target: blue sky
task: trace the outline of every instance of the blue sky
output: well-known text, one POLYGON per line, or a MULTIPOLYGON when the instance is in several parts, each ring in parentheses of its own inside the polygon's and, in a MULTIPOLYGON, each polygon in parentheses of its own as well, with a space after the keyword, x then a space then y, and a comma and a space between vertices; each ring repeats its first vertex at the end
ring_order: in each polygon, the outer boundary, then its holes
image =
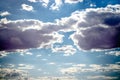
POLYGON ((17 80, 18 79, 25 80, 26 77, 32 80, 42 80, 40 79, 48 80, 52 79, 53 80, 57 79, 64 80, 119 80, 120 78, 120 20, 120 0, 10 0, 1 0, 0 3, 0 69, 0 79, 13 79, 17 80))

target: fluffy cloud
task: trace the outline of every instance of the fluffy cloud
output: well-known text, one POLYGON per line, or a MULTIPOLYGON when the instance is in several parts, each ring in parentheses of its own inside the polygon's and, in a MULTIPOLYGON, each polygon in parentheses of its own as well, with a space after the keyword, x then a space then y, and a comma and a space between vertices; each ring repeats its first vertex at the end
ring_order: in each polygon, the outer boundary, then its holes
POLYGON ((67 45, 60 47, 56 47, 51 50, 54 52, 64 52, 65 53, 64 56, 74 55, 72 54, 76 53, 76 49, 72 47, 74 46, 71 45, 67 45))
POLYGON ((39 21, 33 20, 19 20, 17 21, 6 21, 6 24, 5 22, 1 22, 0 25, 1 23, 0 34, 1 38, 0 39, 2 45, 0 45, 0 50, 4 50, 19 49, 25 49, 34 48, 41 47, 39 48, 46 47, 47 47, 55 43, 56 42, 62 42, 62 37, 64 37, 59 34, 55 32, 58 31, 60 27, 58 26, 57 28, 57 24, 48 23, 44 23, 39 21))
MULTIPOLYGON (((108 5, 108 6, 104 8, 100 8, 92 9, 94 8, 87 9, 83 11, 76 11, 72 13, 70 17, 65 17, 58 20, 58 18, 54 23, 50 22, 44 22, 36 20, 30 20, 32 19, 26 20, 21 20, 11 21, 6 19, 1 19, 0 24, 0 46, 0 50, 5 50, 20 49, 39 48, 51 48, 51 46, 55 43, 62 43, 62 38, 66 36, 58 33, 61 31, 65 32, 74 31, 74 32, 70 37, 73 41, 75 46, 77 46, 77 48, 86 50, 97 49, 108 49, 120 47, 119 43, 120 43, 119 37, 120 33, 119 31, 120 29, 120 5, 108 5)), ((66 50, 68 51, 63 50, 63 48, 55 48, 54 51, 64 51, 64 52, 72 54, 76 52, 76 50, 71 46, 69 50, 67 48, 66 50), (72 49, 73 53, 69 53, 72 49)), ((29 11, 31 10, 29 9, 28 9, 29 11)))
POLYGON ((33 7, 29 5, 25 4, 22 4, 21 6, 23 10, 29 11, 33 11, 33 7))
POLYGON ((74 3, 83 2, 83 0, 65 0, 65 3, 69 3, 70 4, 74 3))
POLYGON ((1 11, 0 16, 7 16, 11 14, 7 11, 3 12, 2 13, 1 11))
MULTIPOLYGON (((112 6, 110 5, 105 8, 90 9, 86 9, 86 11, 82 13, 84 13, 84 15, 83 20, 85 21, 78 21, 76 28, 76 33, 71 36, 72 40, 73 40, 75 45, 80 49, 88 50, 93 49, 109 49, 113 48, 120 47, 119 42, 120 44, 119 38, 120 32, 119 34, 120 26, 120 12, 119 5, 112 6)), ((77 12, 72 14, 77 15, 81 16, 81 12, 77 12)))

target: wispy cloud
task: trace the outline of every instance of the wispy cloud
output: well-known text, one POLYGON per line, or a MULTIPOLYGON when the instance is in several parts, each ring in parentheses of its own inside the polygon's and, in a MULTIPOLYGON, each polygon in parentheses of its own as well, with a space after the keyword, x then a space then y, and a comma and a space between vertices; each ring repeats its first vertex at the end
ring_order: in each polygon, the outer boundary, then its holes
POLYGON ((109 51, 111 52, 106 52, 105 54, 117 56, 120 56, 120 51, 109 51))
POLYGON ((3 12, 0 12, 0 16, 3 16, 1 17, 6 16, 10 15, 11 14, 7 11, 3 12))
POLYGON ((51 10, 59 10, 59 9, 63 3, 62 0, 55 0, 55 4, 54 2, 50 7, 51 10))
POLYGON ((33 65, 23 64, 18 64, 18 69, 22 70, 33 69, 34 69, 34 66, 33 65))
POLYGON ((98 64, 91 64, 87 66, 88 65, 82 64, 78 64, 76 65, 72 65, 72 67, 64 68, 63 67, 60 71, 62 72, 60 73, 67 74, 65 73, 72 74, 79 73, 77 74, 82 73, 93 72, 97 73, 96 72, 102 73, 109 72, 119 72, 120 70, 120 66, 117 64, 108 64, 104 65, 98 64))
POLYGON ((73 4, 74 3, 83 2, 85 0, 65 0, 65 3, 73 4))
POLYGON ((43 8, 44 7, 48 7, 48 5, 50 1, 48 0, 28 0, 29 2, 38 3, 36 2, 42 3, 43 8))
POLYGON ((89 64, 85 65, 87 64, 77 64, 75 65, 70 66, 72 67, 65 68, 61 68, 60 71, 61 73, 67 75, 71 75, 75 76, 79 74, 80 77, 75 77, 78 79, 92 80, 107 79, 111 80, 116 79, 120 78, 119 77, 118 75, 114 76, 108 75, 107 76, 104 74, 115 73, 117 74, 120 70, 120 66, 117 64, 108 64, 104 65, 100 64, 93 64, 87 65, 89 64))
POLYGON ((28 11, 33 11, 35 9, 31 6, 26 4, 22 4, 21 6, 23 10, 28 11))

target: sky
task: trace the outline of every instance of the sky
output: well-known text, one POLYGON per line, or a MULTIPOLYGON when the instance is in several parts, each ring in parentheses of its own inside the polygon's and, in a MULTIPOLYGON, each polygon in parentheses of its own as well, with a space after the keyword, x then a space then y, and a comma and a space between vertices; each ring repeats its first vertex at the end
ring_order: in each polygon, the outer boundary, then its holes
POLYGON ((0 0, 0 80, 40 80, 120 80, 120 0, 0 0))

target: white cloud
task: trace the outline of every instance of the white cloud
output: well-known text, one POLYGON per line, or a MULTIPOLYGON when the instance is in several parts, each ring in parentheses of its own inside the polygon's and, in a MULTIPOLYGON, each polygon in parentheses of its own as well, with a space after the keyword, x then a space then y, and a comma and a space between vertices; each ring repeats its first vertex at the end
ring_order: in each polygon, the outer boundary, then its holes
POLYGON ((111 52, 106 52, 105 54, 117 56, 120 56, 120 51, 109 51, 111 52))
POLYGON ((55 65, 57 63, 53 62, 51 62, 47 64, 51 65, 55 65))
POLYGON ((12 80, 18 80, 16 79, 25 80, 23 79, 27 78, 27 76, 28 76, 26 71, 25 70, 23 71, 24 70, 14 69, 6 68, 2 68, 1 70, 0 68, 0 72, 2 72, 2 75, 1 73, 0 77, 2 80, 6 79, 9 80, 7 79, 12 80))
POLYGON ((96 5, 94 4, 90 4, 90 7, 96 7, 96 5))
POLYGON ((23 64, 18 64, 18 69, 22 70, 33 69, 34 69, 34 66, 33 65, 23 64))
POLYGON ((29 52, 25 53, 28 55, 33 55, 33 53, 29 52))
POLYGON ((27 0, 30 2, 34 2, 34 3, 38 1, 39 0, 27 0))
POLYGON ((65 3, 69 3, 70 4, 74 3, 83 2, 83 0, 65 0, 65 3))
POLYGON ((49 0, 41 0, 42 4, 42 6, 47 7, 49 3, 49 0))
POLYGON ((37 78, 33 77, 29 79, 32 80, 51 80, 49 79, 54 80, 78 80, 76 77, 72 76, 62 76, 58 77, 52 76, 45 76, 43 77, 35 77, 37 78))
POLYGON ((10 54, 4 51, 0 51, 0 58, 7 56, 7 54, 10 54))
POLYGON ((7 11, 3 12, 0 12, 0 16, 2 16, 2 17, 10 15, 11 14, 7 11))
POLYGON ((44 61, 47 61, 49 59, 44 58, 40 60, 44 61))
POLYGON ((38 54, 40 55, 36 55, 36 57, 41 57, 43 55, 38 54))
POLYGON ((120 15, 119 15, 120 11, 119 7, 120 5, 108 5, 108 6, 104 8, 100 8, 92 9, 94 8, 89 8, 82 12, 82 11, 78 11, 74 13, 73 12, 74 16, 78 16, 77 17, 81 15, 81 13, 83 13, 82 15, 85 16, 81 19, 83 19, 83 21, 79 20, 77 21, 76 26, 76 31, 72 36, 71 34, 71 39, 73 40, 75 45, 76 45, 78 49, 82 50, 82 49, 86 50, 97 49, 97 50, 104 49, 112 49, 114 44, 115 45, 116 45, 113 40, 114 36, 116 36, 117 29, 116 29, 119 25, 119 21, 115 21, 117 22, 112 24, 108 21, 110 21, 115 18, 118 18, 116 17, 114 16, 119 16, 118 19, 119 19, 120 15), (108 14, 111 14, 115 17, 113 17, 110 15, 108 14), (112 28, 114 24, 114 26, 117 26, 113 28, 112 28), (109 36, 106 35, 110 34, 109 35, 109 36), (106 20, 109 19, 111 20, 106 20))
POLYGON ((61 68, 60 71, 62 74, 67 74, 65 73, 69 74, 82 73, 93 72, 91 73, 95 72, 94 73, 100 72, 98 73, 111 72, 119 72, 120 70, 120 66, 117 64, 108 64, 104 65, 92 64, 88 65, 88 66, 84 64, 78 64, 74 65, 70 66, 72 67, 65 68, 61 68))
POLYGON ((50 1, 48 0, 28 0, 29 2, 38 3, 36 2, 42 3, 43 8, 44 7, 48 7, 48 5, 50 1))
POLYGON ((59 9, 63 3, 62 0, 55 0, 55 4, 54 2, 50 7, 51 10, 59 10, 59 9))
MULTIPOLYGON (((109 17, 111 20, 113 15, 114 17, 112 18, 119 18, 119 8, 118 8, 120 5, 110 5, 104 8, 98 8, 94 9, 94 8, 87 9, 83 11, 76 11, 72 13, 70 17, 65 17, 58 20, 58 18, 54 23, 50 22, 44 22, 37 20, 30 19, 28 20, 19 20, 11 21, 6 19, 6 18, 1 20, 0 23, 1 24, 0 27, 4 28, 7 30, 10 28, 9 30, 13 30, 12 33, 9 33, 9 36, 12 38, 10 39, 5 38, 7 39, 5 40, 11 42, 9 43, 15 46, 10 46, 14 49, 19 48, 23 49, 36 48, 52 48, 55 42, 56 43, 61 43, 63 42, 62 38, 66 36, 59 34, 59 31, 67 32, 72 31, 76 31, 69 37, 73 40, 75 47, 76 45, 78 49, 90 50, 95 49, 99 50, 102 49, 108 49, 112 48, 112 46, 116 45, 114 41, 114 36, 116 36, 117 28, 119 27, 119 23, 117 20, 115 24, 108 23, 110 22, 105 22, 105 20, 109 17), (10 34, 13 34, 14 32, 15 36, 10 36, 10 34), (27 44, 26 41, 30 43, 31 44, 27 44), (113 26, 111 25, 114 25, 114 29, 112 28, 113 26), (20 37, 20 34, 21 35, 23 36, 20 37), (107 39, 102 39, 105 38, 107 39), (18 34, 16 34, 17 32, 18 34), (19 36, 17 35, 19 34, 19 36), (24 33, 24 37, 23 35, 24 33), (20 46, 22 47, 19 47, 20 46)), ((66 55, 73 54, 77 51, 76 50, 72 45, 68 45, 68 46, 57 47, 53 48, 53 52, 61 51, 66 53, 66 55), (66 47, 65 48, 65 49, 62 48, 66 47), (65 50, 66 48, 66 52, 65 50), (68 48, 70 49, 67 49, 68 48)), ((0 35, 1 33, 5 34, 7 32, 1 32, 0 30, 0 35)), ((1 35, 2 38, 5 35, 1 35)), ((44 1, 47 2, 49 1, 44 1)), ((58 0, 58 2, 57 5, 59 2, 58 0)), ((26 5, 25 3, 24 5, 26 5)), ((109 21, 111 21, 110 19, 109 21)))
POLYGON ((76 64, 74 65, 72 66, 74 67, 86 67, 86 64, 76 64))
POLYGON ((52 48, 52 51, 55 52, 61 52, 65 53, 64 56, 67 56, 72 55, 76 53, 76 49, 71 45, 65 45, 61 47, 58 47, 52 48))
POLYGON ((31 6, 26 4, 22 4, 21 6, 23 10, 29 11, 33 11, 35 9, 31 6))
POLYGON ((118 79, 118 77, 107 76, 103 75, 100 75, 96 76, 87 76, 87 79, 90 80, 99 80, 97 79, 105 80, 109 80, 118 79))
MULTIPOLYGON (((6 24, 10 21, 6 18, 2 18, 0 21, 0 23, 6 24)), ((2 27, 1 25, 0 27, 2 27)))

